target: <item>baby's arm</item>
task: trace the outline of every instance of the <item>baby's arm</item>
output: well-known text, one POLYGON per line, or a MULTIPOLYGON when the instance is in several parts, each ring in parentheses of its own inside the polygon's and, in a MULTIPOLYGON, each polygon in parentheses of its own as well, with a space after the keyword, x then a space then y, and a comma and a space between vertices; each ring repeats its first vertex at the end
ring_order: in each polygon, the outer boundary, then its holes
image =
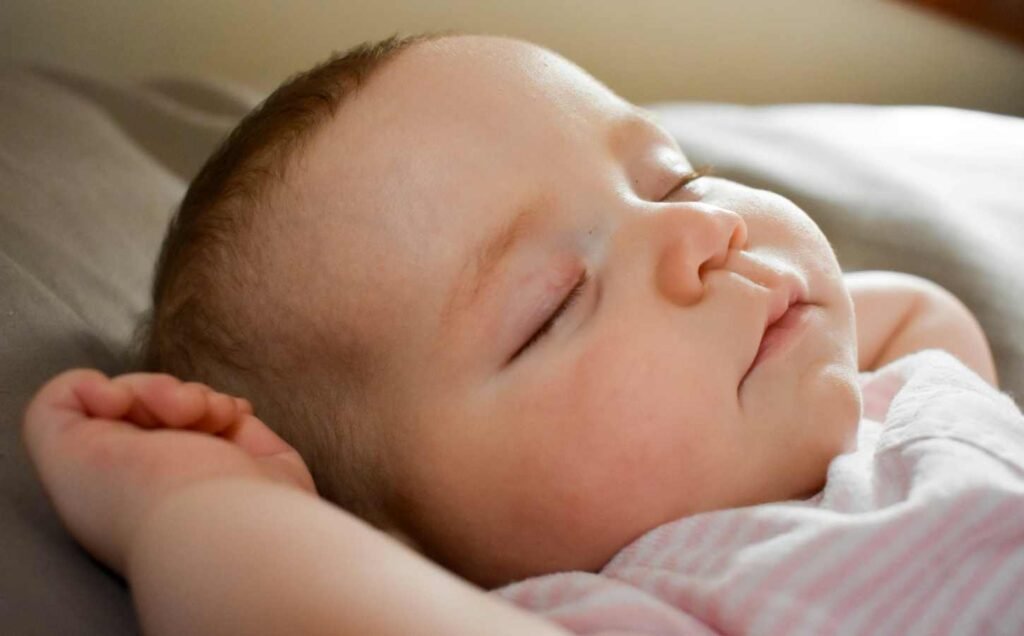
POLYGON ((163 375, 133 374, 111 380, 94 370, 73 370, 55 377, 36 394, 25 413, 23 438, 46 490, 65 525, 90 553, 126 577, 146 634, 561 634, 560 630, 465 583, 348 514, 318 498, 305 465, 294 450, 253 416, 247 402, 163 375))
POLYGON ((480 591, 430 563, 388 537, 326 502, 277 485, 248 480, 221 480, 190 488, 161 505, 148 519, 135 546, 128 577, 147 634, 363 634, 386 635, 435 634, 468 635, 490 634, 555 635, 561 630, 480 591))
POLYGON ((855 306, 859 368, 863 371, 874 370, 895 359, 922 349, 937 348, 948 351, 994 386, 998 386, 995 366, 987 340, 982 329, 973 315, 953 294, 933 282, 912 275, 885 271, 866 271, 846 274, 844 278, 855 306))

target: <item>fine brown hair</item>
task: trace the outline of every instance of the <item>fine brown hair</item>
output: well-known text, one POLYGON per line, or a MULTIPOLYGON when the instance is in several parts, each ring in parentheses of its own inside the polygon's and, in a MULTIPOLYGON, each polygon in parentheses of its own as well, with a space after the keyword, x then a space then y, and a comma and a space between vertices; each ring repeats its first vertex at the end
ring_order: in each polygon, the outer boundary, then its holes
POLYGON ((140 370, 167 373, 251 400, 257 415, 296 449, 309 466, 320 495, 379 526, 386 525, 387 472, 373 431, 382 424, 369 403, 374 348, 355 334, 327 329, 281 298, 281 288, 270 281, 284 258, 276 253, 272 228, 287 222, 289 198, 280 196, 291 168, 309 140, 338 113, 345 103, 381 66, 415 43, 448 35, 435 33, 386 39, 357 46, 287 80, 239 123, 198 172, 170 223, 159 254, 152 289, 152 306, 139 323, 134 339, 135 365, 140 370))

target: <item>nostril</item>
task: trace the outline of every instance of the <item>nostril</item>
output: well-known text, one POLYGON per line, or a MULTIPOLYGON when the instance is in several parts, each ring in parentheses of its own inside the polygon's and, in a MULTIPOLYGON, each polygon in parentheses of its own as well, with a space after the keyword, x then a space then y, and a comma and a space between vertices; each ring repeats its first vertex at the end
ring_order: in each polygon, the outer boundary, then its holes
POLYGON ((736 251, 747 248, 747 229, 742 216, 733 211, 704 203, 678 204, 658 215, 651 216, 651 237, 659 246, 656 274, 660 291, 679 305, 688 305, 699 300, 705 290, 705 280, 714 270, 725 268, 736 251))

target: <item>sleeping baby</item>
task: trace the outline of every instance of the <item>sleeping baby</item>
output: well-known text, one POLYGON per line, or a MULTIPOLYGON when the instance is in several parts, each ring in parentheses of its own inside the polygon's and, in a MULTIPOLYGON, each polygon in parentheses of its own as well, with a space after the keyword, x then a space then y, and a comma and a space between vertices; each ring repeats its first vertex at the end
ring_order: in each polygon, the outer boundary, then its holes
POLYGON ((447 34, 390 39, 356 48, 288 81, 245 119, 197 175, 171 225, 158 261, 151 314, 139 332, 141 371, 112 378, 85 368, 67 371, 42 386, 24 416, 24 438, 44 485, 67 528, 91 554, 127 579, 146 633, 558 634, 563 633, 937 633, 1024 630, 1024 455, 1024 418, 998 385, 986 338, 970 312, 946 290, 916 277, 886 272, 842 273, 827 238, 802 210, 780 195, 740 185, 693 165, 653 115, 628 103, 573 64, 543 48, 512 39, 447 34))

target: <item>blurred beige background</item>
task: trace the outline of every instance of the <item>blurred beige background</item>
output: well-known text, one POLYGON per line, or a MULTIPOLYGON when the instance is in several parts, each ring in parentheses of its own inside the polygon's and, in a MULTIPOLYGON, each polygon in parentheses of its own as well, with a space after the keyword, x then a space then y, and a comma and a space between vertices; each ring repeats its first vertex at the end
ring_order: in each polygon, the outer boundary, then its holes
POLYGON ((754 103, 825 101, 830 102, 942 104, 1024 116, 1024 49, 932 13, 886 0, 537 0, 336 1, 320 0, 98 0, 90 2, 63 0, 1 0, 0 11, 0 56, 7 60, 54 64, 124 81, 156 75, 207 76, 266 91, 293 72, 323 59, 329 52, 388 35, 449 28, 519 36, 547 46, 572 59, 632 101, 691 100, 754 103))

